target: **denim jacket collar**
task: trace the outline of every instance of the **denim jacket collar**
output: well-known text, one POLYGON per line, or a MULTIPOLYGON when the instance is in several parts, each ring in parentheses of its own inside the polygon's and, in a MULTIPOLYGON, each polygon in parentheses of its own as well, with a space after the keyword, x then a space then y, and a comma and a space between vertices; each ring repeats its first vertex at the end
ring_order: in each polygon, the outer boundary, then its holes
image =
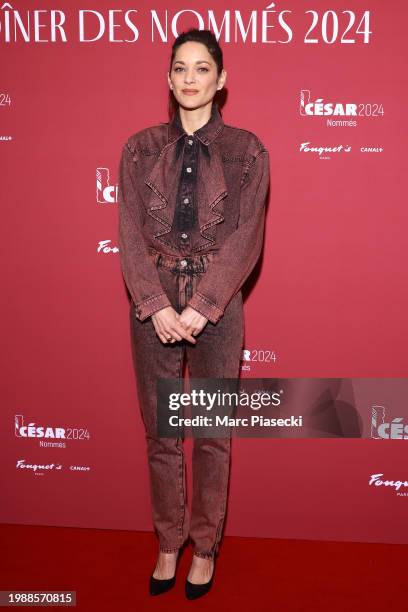
MULTIPOLYGON (((223 200, 228 194, 221 153, 217 137, 221 134, 224 124, 217 105, 213 102, 210 120, 195 133, 200 140, 205 144, 208 154, 200 156, 199 170, 197 178, 197 198, 200 203, 198 219, 202 238, 201 248, 214 243, 214 232, 210 228, 224 220, 224 213, 223 200)), ((148 213, 156 222, 155 238, 161 242, 167 244, 166 236, 171 230, 175 212, 177 188, 182 169, 183 156, 177 154, 177 141, 186 133, 182 127, 179 115, 177 113, 168 124, 168 139, 150 173, 144 181, 152 190, 148 207, 148 213)))
MULTIPOLYGON (((207 123, 194 132, 194 135, 205 145, 209 145, 220 133, 224 125, 217 103, 213 102, 211 109, 211 115, 207 123)), ((168 125, 168 141, 173 142, 182 136, 186 136, 187 134, 182 125, 180 114, 180 107, 177 107, 177 109, 168 125)))

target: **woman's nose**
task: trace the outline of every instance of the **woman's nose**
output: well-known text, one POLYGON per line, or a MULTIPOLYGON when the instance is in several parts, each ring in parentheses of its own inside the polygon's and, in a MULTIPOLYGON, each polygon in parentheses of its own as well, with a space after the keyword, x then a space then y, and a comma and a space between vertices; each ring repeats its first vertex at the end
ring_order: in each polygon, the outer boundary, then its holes
POLYGON ((185 74, 185 83, 188 84, 194 83, 194 74, 187 71, 185 74))

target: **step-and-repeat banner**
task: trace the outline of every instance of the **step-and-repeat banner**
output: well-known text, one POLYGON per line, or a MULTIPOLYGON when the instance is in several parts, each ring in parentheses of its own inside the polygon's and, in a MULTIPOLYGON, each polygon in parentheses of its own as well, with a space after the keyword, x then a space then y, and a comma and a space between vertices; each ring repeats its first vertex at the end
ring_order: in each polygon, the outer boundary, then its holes
MULTIPOLYGON (((50 1, 5 3, 0 7, 0 120, 2 237, 1 464, 3 492, 0 521, 10 523, 152 530, 145 440, 132 363, 129 323, 129 299, 119 263, 117 187, 120 152, 128 137, 142 128, 168 120, 168 68, 172 43, 179 33, 191 27, 210 28, 220 38, 227 75, 223 122, 255 132, 269 151, 271 181, 263 255, 245 287, 245 341, 241 365, 241 380, 254 382, 251 393, 269 392, 280 401, 271 412, 246 407, 243 414, 251 424, 223 422, 240 427, 234 439, 226 534, 378 542, 407 542, 408 469, 407 356, 408 321, 406 167, 406 34, 407 6, 405 2, 299 0, 257 5, 249 2, 186 5, 179 2, 123 3, 50 1), (264 418, 253 428, 252 417, 264 418)), ((193 440, 186 436, 185 451, 191 453, 193 440)))

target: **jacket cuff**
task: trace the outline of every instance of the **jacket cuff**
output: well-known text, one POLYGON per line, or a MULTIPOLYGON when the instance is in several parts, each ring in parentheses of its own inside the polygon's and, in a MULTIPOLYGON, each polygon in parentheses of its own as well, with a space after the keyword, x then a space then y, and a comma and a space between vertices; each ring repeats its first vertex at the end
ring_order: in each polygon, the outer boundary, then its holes
POLYGON ((222 309, 197 290, 189 301, 187 305, 193 308, 199 312, 207 318, 211 323, 216 324, 221 317, 223 316, 224 312, 222 309))
POLYGON ((162 292, 141 302, 135 304, 136 316, 138 320, 143 321, 153 314, 155 312, 163 308, 171 305, 170 301, 166 294, 167 293, 162 292))

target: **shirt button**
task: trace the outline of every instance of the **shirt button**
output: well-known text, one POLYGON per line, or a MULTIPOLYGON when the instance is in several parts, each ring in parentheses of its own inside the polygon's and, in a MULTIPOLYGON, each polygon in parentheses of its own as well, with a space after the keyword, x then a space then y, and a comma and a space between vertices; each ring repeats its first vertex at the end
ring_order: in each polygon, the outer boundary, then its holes
POLYGON ((188 142, 188 144, 192 145, 193 144, 193 140, 191 139, 189 139, 188 142))
POLYGON ((192 170, 192 168, 191 167, 187 167, 186 170, 186 171, 190 173, 192 170))
POLYGON ((185 267, 187 265, 187 261, 184 259, 180 261, 180 265, 183 267, 185 267))
POLYGON ((188 234, 184 233, 182 233, 181 236, 183 238, 187 238, 188 236, 188 234))
POLYGON ((189 198, 184 198, 183 202, 185 203, 189 203, 189 198))

